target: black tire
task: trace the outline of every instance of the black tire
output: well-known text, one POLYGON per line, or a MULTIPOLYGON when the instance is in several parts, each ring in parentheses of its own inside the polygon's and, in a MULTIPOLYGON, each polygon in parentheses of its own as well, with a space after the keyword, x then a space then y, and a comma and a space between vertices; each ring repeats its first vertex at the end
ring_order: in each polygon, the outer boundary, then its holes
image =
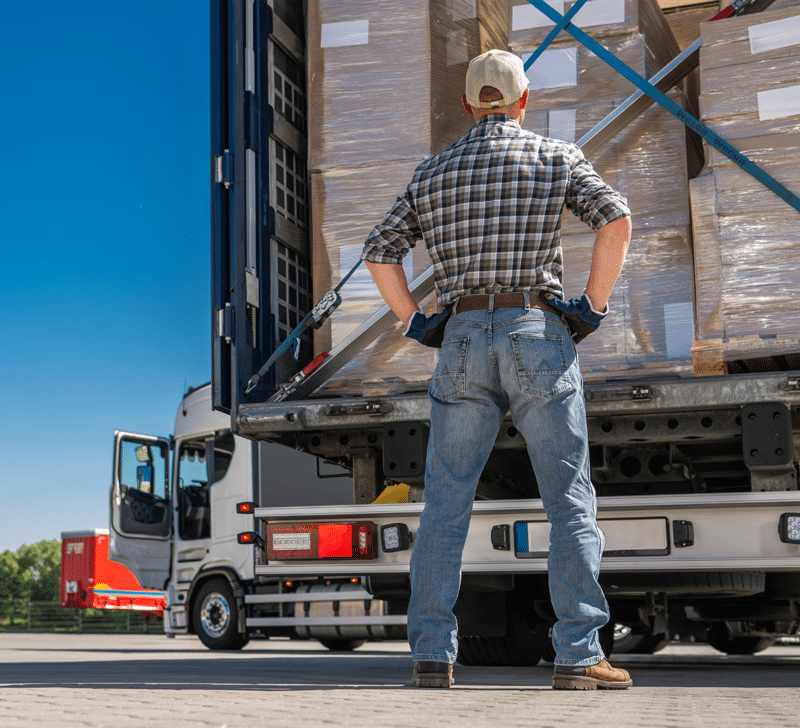
POLYGON ((348 652, 352 651, 366 643, 366 640, 348 639, 343 638, 341 639, 326 638, 318 640, 322 646, 333 652, 348 652))
MULTIPOLYGON (((608 659, 615 648, 615 643, 614 639, 615 631, 613 622, 608 624, 598 632, 602 650, 608 659)), ((553 663, 556 658, 556 652, 552 642, 552 627, 548 627, 547 639, 542 649, 541 659, 546 662, 553 663)))
POLYGON ((238 612, 230 585, 225 579, 214 579, 201 586, 193 602, 192 609, 194 630, 203 644, 211 650, 239 650, 250 640, 238 631, 238 612))
POLYGON ((459 636, 459 647, 457 660, 461 665, 476 666, 536 666, 542 658, 542 652, 548 639, 550 622, 538 619, 532 608, 526 611, 527 621, 522 615, 522 610, 514 605, 515 600, 512 594, 508 596, 506 610, 506 633, 501 637, 459 636))
POLYGON ((774 639, 767 637, 742 635, 732 636, 725 624, 715 624, 708 632, 708 643, 717 650, 729 655, 751 655, 763 651, 774 644, 774 639))
POLYGON ((605 626, 598 631, 598 635, 601 648, 607 659, 610 658, 615 648, 615 624, 613 621, 609 621, 605 626))
POLYGON ((552 640, 552 626, 548 630, 548 637, 543 647, 541 660, 550 663, 554 663, 556 656, 556 652, 552 640))
POLYGON ((664 634, 657 634, 657 635, 638 633, 629 628, 624 625, 616 624, 614 635, 614 652, 621 654, 652 654, 662 649, 668 644, 664 634))

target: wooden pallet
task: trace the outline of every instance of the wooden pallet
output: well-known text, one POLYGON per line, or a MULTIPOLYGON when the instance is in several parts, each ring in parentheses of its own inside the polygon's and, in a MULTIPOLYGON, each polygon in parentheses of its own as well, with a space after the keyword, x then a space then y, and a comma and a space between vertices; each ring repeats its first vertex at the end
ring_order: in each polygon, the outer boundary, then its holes
POLYGON ((800 338, 762 336, 755 335, 726 339, 712 339, 695 341, 691 347, 695 376, 713 376, 727 374, 800 370, 800 338))

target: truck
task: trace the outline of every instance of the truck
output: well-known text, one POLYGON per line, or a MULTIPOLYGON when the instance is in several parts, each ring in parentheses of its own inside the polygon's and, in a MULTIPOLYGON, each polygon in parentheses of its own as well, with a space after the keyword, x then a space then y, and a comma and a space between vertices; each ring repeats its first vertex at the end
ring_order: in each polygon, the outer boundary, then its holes
MULTIPOLYGON (((166 636, 194 634, 210 649, 240 650, 252 636, 318 640, 330 650, 352 650, 367 640, 404 639, 406 617, 394 602, 374 599, 363 589, 357 568, 352 575, 257 576, 251 550, 237 542, 239 532, 254 528, 254 516, 237 514, 237 503, 258 501, 276 506, 295 505, 335 506, 352 500, 352 480, 348 471, 296 449, 233 435, 228 417, 211 409, 211 385, 188 390, 177 409, 174 433, 167 438, 116 430, 109 528, 63 534, 62 606, 146 610, 163 617, 166 636), (255 595, 262 623, 256 631, 244 623, 255 595)), ((393 490, 391 498, 406 498, 407 487, 393 490)))
MULTIPOLYGON (((301 603, 293 584, 353 581, 360 594, 388 605, 388 615, 401 615, 409 598, 409 560, 424 499, 424 472, 430 404, 423 387, 373 386, 343 393, 319 388, 394 322, 388 309, 379 309, 327 353, 311 352, 308 330, 295 341, 299 361, 278 349, 305 315, 322 319, 340 293, 334 289, 311 313, 313 272, 316 268, 309 219, 324 214, 313 207, 305 164, 311 127, 304 79, 315 77, 303 3, 286 0, 212 0, 212 303, 213 373, 210 400, 234 436, 251 445, 305 453, 349 471, 351 490, 336 504, 326 501, 331 484, 321 480, 305 502, 278 504, 263 491, 234 514, 234 502, 219 503, 223 519, 238 519, 239 549, 231 540, 231 556, 249 579, 234 589, 241 637, 273 629, 276 582, 285 599, 301 603), (409 502, 377 502, 382 492, 400 482, 409 486, 409 502)), ((758 348, 771 337, 767 330, 751 351, 723 342, 707 363, 708 342, 694 342, 691 371, 609 371, 584 383, 593 477, 598 497, 598 521, 607 538, 600 576, 613 617, 600 639, 609 653, 615 629, 647 651, 669 639, 701 639, 728 654, 755 653, 800 627, 800 496, 797 477, 800 446, 800 358, 758 348)), ((484 665, 531 665, 553 656, 548 635, 555 619, 547 586, 548 525, 523 440, 511 421, 506 419, 481 479, 463 559, 461 592, 457 604, 460 663, 484 665)), ((412 279, 411 291, 420 301, 434 290, 429 270, 412 279)), ((179 550, 175 568, 191 568, 179 550)), ((386 210, 374 209, 375 224, 386 210)))

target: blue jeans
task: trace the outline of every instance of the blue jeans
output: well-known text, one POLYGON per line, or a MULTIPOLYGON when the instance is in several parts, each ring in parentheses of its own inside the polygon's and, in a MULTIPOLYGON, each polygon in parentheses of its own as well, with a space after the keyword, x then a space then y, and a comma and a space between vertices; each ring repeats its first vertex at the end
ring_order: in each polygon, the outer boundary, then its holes
POLYGON ((455 662, 457 651, 457 624, 452 610, 460 589, 461 559, 478 482, 507 410, 525 440, 551 530, 548 564, 550 597, 558 620, 552 631, 557 665, 592 665, 603 659, 597 632, 610 620, 607 603, 597 578, 605 538, 596 523, 596 497, 589 473, 589 454, 583 388, 576 352, 567 327, 559 316, 533 307, 456 312, 446 327, 440 359, 430 387, 431 425, 425 479, 425 504, 411 554, 411 599, 408 615, 409 641, 415 661, 455 662))

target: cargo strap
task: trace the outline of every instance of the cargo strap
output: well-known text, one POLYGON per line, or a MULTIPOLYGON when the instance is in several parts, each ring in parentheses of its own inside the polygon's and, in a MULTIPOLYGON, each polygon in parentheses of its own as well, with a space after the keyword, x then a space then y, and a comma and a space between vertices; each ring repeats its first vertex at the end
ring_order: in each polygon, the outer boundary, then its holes
MULTIPOLYGON (((303 319, 273 353, 260 370, 249 379, 244 395, 246 397, 255 389, 261 379, 271 367, 300 337, 308 327, 319 328, 343 301, 339 292, 361 264, 360 258, 353 267, 343 278, 333 290, 327 292, 323 297, 303 319)), ((319 356, 313 363, 322 362, 319 356)))
MULTIPOLYGON (((557 24, 563 24, 565 30, 606 63, 703 138, 715 147, 753 177, 800 212, 800 199, 749 159, 734 148, 692 115, 681 107, 607 50, 602 45, 575 26, 543 0, 528 0, 528 2, 557 24)), ((536 50, 536 54, 541 53, 545 43, 536 50)), ((546 43, 551 42, 555 35, 551 33, 546 43)))

